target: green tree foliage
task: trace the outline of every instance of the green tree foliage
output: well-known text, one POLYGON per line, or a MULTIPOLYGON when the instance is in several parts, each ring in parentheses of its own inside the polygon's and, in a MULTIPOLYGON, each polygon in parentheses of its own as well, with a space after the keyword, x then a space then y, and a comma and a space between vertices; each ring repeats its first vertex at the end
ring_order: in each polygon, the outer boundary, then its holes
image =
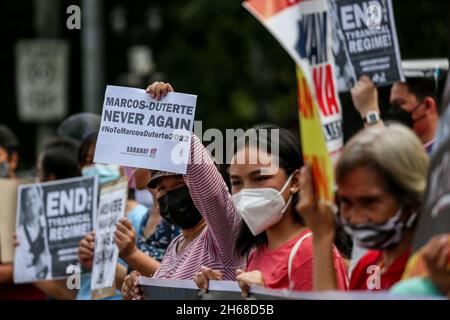
MULTIPOLYGON (((117 0, 106 2, 109 9, 120 5, 127 11, 128 29, 122 36, 123 41, 117 41, 117 35, 111 34, 108 44, 116 49, 111 52, 122 52, 122 56, 115 54, 123 62, 107 63, 107 69, 123 65, 127 45, 136 44, 144 44, 150 46, 153 52, 159 77, 174 84, 178 91, 195 93, 199 95, 197 119, 204 121, 204 127, 216 127, 220 128, 245 127, 258 122, 273 122, 292 128, 297 126, 296 86, 294 62, 265 28, 248 12, 241 6, 242 0, 179 0, 159 1, 135 0, 127 3, 117 0), (147 29, 149 8, 157 8, 162 22, 161 29, 151 30, 147 29)), ((396 21, 402 57, 407 58, 419 58, 445 56, 449 56, 450 2, 443 0, 417 0, 407 1, 393 0, 396 21)), ((346 125, 353 127, 352 108, 349 97, 341 94, 344 107, 344 120, 348 119, 346 125), (350 115, 349 119, 346 110, 350 115)), ((355 131, 356 127, 345 131, 350 132, 355 131)), ((110 73, 110 79, 117 73, 110 73)))

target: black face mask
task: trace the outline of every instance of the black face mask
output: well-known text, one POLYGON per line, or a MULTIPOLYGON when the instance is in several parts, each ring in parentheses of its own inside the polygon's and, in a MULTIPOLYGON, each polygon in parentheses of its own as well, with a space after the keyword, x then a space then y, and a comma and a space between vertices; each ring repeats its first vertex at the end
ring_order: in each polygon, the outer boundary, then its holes
POLYGON ((187 185, 173 190, 169 191, 163 196, 158 199, 160 209, 160 213, 163 218, 182 229, 190 229, 196 226, 203 218, 196 207, 191 197, 187 185))
POLYGON ((398 122, 412 129, 414 122, 412 118, 412 113, 405 110, 398 106, 393 106, 388 109, 386 113, 385 120, 388 121, 393 121, 398 122))

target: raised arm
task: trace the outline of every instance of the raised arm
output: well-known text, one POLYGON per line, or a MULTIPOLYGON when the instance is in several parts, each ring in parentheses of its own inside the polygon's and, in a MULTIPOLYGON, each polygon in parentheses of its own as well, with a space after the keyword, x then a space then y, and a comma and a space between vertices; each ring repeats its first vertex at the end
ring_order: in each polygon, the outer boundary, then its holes
POLYGON ((334 264, 333 250, 334 234, 334 218, 333 213, 329 206, 323 204, 319 204, 314 192, 313 179, 310 166, 307 165, 301 169, 301 174, 300 183, 301 187, 299 192, 300 200, 296 208, 299 213, 304 219, 307 225, 313 233, 313 289, 315 291, 338 290, 338 286, 334 264))
MULTIPOLYGON (((351 90, 351 94, 353 103, 356 110, 360 115, 362 119, 366 119, 367 115, 371 113, 375 113, 380 114, 380 110, 378 100, 378 91, 374 84, 368 76, 362 76, 359 80, 351 90)), ((385 126, 382 120, 370 124, 365 121, 365 128, 372 126, 385 126)))
MULTIPOLYGON (((191 141, 190 156, 184 180, 189 189, 193 201, 207 223, 207 240, 217 249, 217 253, 222 262, 225 266, 235 268, 240 266, 236 263, 238 260, 234 246, 234 242, 240 220, 227 187, 223 179, 213 161, 199 139, 193 133, 191 141)), ((155 82, 145 90, 154 98, 158 100, 166 96, 168 92, 174 91, 170 84, 162 82, 155 82)))
POLYGON ((196 206, 206 221, 208 228, 208 235, 213 241, 214 246, 217 248, 223 263, 228 266, 234 262, 237 261, 234 248, 234 242, 238 226, 241 218, 237 212, 226 184, 213 161, 197 136, 192 135, 190 159, 184 179, 190 191, 191 196, 196 206))

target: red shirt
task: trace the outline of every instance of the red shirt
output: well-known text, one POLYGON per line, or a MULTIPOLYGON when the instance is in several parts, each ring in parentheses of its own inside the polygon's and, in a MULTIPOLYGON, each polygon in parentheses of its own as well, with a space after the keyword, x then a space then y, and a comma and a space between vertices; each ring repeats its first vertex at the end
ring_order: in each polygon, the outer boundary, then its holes
POLYGON ((16 284, 9 283, 5 284, 0 284, 0 300, 45 300, 47 299, 46 295, 32 284, 16 284))
MULTIPOLYGON (((289 257, 293 248, 299 239, 311 231, 307 229, 298 236, 292 239, 276 249, 271 250, 264 246, 254 251, 250 254, 247 266, 246 271, 258 270, 262 272, 264 280, 265 286, 272 289, 289 289, 289 284, 288 265, 289 257)), ((293 290, 300 291, 309 291, 313 290, 313 249, 312 236, 304 239, 293 259, 291 279, 293 283, 293 290)), ((339 290, 348 290, 348 280, 344 260, 336 248, 333 248, 334 261, 338 285, 339 290)))
POLYGON ((407 250, 400 256, 388 267, 386 271, 379 276, 379 265, 382 260, 382 251, 374 250, 369 251, 359 260, 352 273, 350 281, 350 290, 388 290, 396 283, 400 281, 406 267, 411 250, 407 250), (367 287, 369 282, 371 288, 367 287))

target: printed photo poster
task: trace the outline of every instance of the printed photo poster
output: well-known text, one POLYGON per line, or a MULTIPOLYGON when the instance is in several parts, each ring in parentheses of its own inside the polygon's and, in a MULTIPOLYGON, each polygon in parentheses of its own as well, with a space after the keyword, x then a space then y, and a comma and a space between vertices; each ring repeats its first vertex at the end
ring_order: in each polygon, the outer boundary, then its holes
MULTIPOLYGON (((450 244, 450 150, 448 146, 450 145, 450 137, 447 138, 434 153, 431 160, 428 179, 427 188, 424 204, 420 212, 418 223, 415 232, 415 236, 413 242, 413 252, 407 266, 404 277, 408 278, 427 274, 426 268, 422 258, 422 254, 421 250, 431 238, 438 235, 445 234, 449 234, 449 246, 450 244)), ((450 269, 450 258, 447 264, 447 268, 450 269)))
POLYGON ((298 98, 298 103, 300 126, 300 133, 302 149, 304 160, 309 162, 312 168, 315 186, 316 195, 320 200, 330 202, 334 201, 334 171, 332 162, 327 150, 326 143, 322 131, 322 127, 316 99, 312 87, 309 73, 304 71, 309 65, 306 63, 302 66, 297 66, 298 98))
POLYGON ((91 276, 91 291, 110 288, 114 285, 115 279, 116 267, 118 259, 119 250, 114 240, 114 236, 119 219, 125 216, 126 203, 128 192, 128 183, 127 179, 121 179, 118 182, 102 187, 100 193, 98 212, 95 229, 95 244, 93 266, 91 276))
POLYGON ((331 20, 332 32, 332 50, 334 58, 335 64, 335 71, 336 81, 337 88, 339 92, 348 92, 354 85, 357 78, 347 50, 345 41, 345 37, 340 27, 339 19, 338 14, 336 7, 335 0, 328 0, 329 6, 329 11, 331 20))
POLYGON ((98 182, 97 177, 79 177, 81 178, 66 179, 43 183, 25 185, 19 186, 17 201, 16 233, 19 244, 15 251, 14 268, 14 283, 26 283, 41 280, 58 279, 68 277, 67 268, 72 265, 78 265, 77 252, 80 240, 92 230, 97 208, 97 194, 98 182))
POLYGON ((343 147, 342 114, 342 110, 337 89, 335 73, 335 65, 332 47, 331 19, 329 15, 329 5, 327 0, 302 1, 298 0, 247 0, 242 5, 253 14, 276 38, 298 65, 308 62, 311 67, 307 69, 311 74, 311 78, 318 105, 322 128, 328 151, 334 163, 337 159, 343 147))
POLYGON ((133 88, 114 86, 107 86, 105 94, 101 123, 93 162, 100 163, 167 171, 182 174, 186 173, 190 152, 190 147, 195 115, 197 96, 193 95, 173 92, 169 93, 159 101, 152 98, 145 90, 133 88))
POLYGON ((406 81, 401 66, 401 59, 392 4, 392 0, 329 0, 332 21, 334 28, 334 52, 338 71, 337 73, 339 91, 349 91, 359 78, 363 75, 369 76, 376 86, 386 86, 398 81, 406 81))

